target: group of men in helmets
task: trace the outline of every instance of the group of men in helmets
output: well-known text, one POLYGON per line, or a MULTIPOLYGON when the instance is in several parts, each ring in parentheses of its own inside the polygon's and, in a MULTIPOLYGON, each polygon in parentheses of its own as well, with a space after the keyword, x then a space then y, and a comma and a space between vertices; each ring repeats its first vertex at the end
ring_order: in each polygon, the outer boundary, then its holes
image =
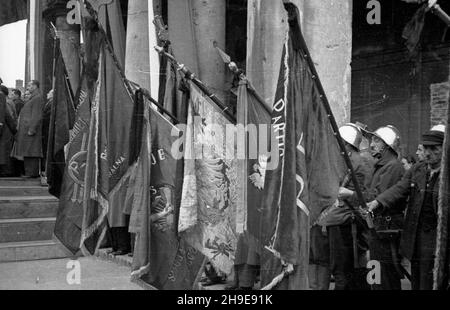
POLYGON ((311 232, 312 244, 321 244, 323 248, 311 246, 311 256, 310 281, 312 289, 328 289, 331 275, 334 275, 336 290, 367 289, 400 290, 402 278, 409 277, 414 290, 433 290, 433 273, 438 221, 439 180, 445 132, 445 126, 441 125, 434 127, 423 135, 419 151, 419 162, 406 172, 400 158, 400 133, 394 126, 382 127, 371 133, 358 124, 348 124, 340 128, 340 133, 346 145, 346 149, 352 162, 358 183, 368 207, 363 210, 350 175, 345 178, 339 191, 339 204, 324 211, 311 232), (367 280, 367 264, 369 260, 379 262, 381 278, 369 284, 367 280), (411 277, 400 261, 405 258, 411 263, 411 277), (360 147, 364 139, 370 143, 370 156, 360 147), (360 219, 369 217, 374 221, 371 230, 360 219), (320 256, 320 252, 329 254, 325 263, 320 256), (355 210, 359 213, 356 217, 355 210))

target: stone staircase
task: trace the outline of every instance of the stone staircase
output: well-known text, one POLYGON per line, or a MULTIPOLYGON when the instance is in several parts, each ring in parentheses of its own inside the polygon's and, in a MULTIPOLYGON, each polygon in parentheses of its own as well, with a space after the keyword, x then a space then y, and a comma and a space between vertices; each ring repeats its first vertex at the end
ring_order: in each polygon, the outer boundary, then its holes
POLYGON ((53 240, 53 234, 58 206, 58 200, 48 194, 47 188, 40 185, 40 179, 34 180, 15 178, 9 178, 5 179, 0 179, 0 263, 11 262, 65 258, 71 256, 63 246, 57 242, 53 240))

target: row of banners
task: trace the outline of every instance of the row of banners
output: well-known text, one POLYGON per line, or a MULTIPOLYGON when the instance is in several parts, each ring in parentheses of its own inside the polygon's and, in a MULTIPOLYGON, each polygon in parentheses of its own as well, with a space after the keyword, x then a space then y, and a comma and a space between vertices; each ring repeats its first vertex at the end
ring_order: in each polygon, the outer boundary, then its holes
POLYGON ((108 227, 123 227, 125 215, 130 217, 129 231, 136 234, 132 278, 141 279, 159 289, 192 289, 205 258, 224 274, 231 274, 235 265, 252 264, 255 252, 260 256, 262 286, 268 285, 290 265, 293 272, 276 285, 282 289, 308 289, 309 239, 310 226, 325 208, 335 203, 340 182, 344 177, 346 170, 314 77, 306 59, 298 18, 291 18, 283 53, 274 109, 270 112, 246 79, 239 83, 237 123, 233 123, 195 83, 182 77, 173 63, 163 63, 165 88, 159 87, 166 110, 185 122, 183 126, 175 126, 164 114, 153 107, 139 88, 133 94, 118 66, 111 41, 100 28, 108 29, 114 17, 107 18, 100 27, 88 17, 82 18, 86 49, 81 86, 72 105, 62 72, 63 62, 57 61, 51 137, 53 141, 49 164, 54 172, 49 177, 51 189, 61 200, 54 234, 73 253, 82 252, 92 256, 101 246, 108 227), (234 141, 223 136, 228 126, 237 124, 244 126, 254 125, 258 130, 245 137, 245 149, 247 156, 256 147, 258 156, 246 159, 232 158, 226 155, 238 153, 234 141), (183 156, 176 156, 173 147, 181 142, 183 156), (269 141, 261 141, 260 136, 269 137, 269 141), (271 144, 270 153, 264 148, 271 144))
POLYGON ((186 121, 183 132, 152 106, 139 89, 133 94, 118 65, 114 50, 114 39, 108 38, 102 30, 115 28, 108 24, 117 20, 111 13, 99 28, 91 19, 84 17, 83 27, 86 49, 84 68, 81 84, 73 104, 67 99, 69 95, 61 73, 62 61, 57 61, 53 126, 54 145, 49 166, 53 168, 49 181, 54 194, 61 198, 55 233, 56 237, 75 254, 81 249, 87 255, 95 254, 102 244, 108 227, 125 227, 125 215, 130 216, 129 231, 136 234, 132 277, 142 279, 160 289, 191 289, 206 258, 223 274, 232 274, 234 265, 251 263, 256 253, 261 257, 262 285, 267 285, 290 264, 295 272, 284 281, 288 288, 306 289, 309 258, 309 223, 337 199, 337 189, 344 170, 337 143, 303 52, 297 43, 301 35, 297 21, 293 22, 286 38, 278 87, 273 111, 268 110, 248 81, 243 79, 239 85, 237 122, 233 123, 204 92, 191 81, 182 78, 170 61, 164 69, 165 93, 159 94, 169 112, 186 121), (245 140, 245 155, 253 154, 256 140, 257 156, 248 156, 243 159, 227 156, 238 152, 235 140, 224 136, 229 126, 237 124, 247 127, 253 124, 257 130, 248 134, 245 140), (173 147, 181 138, 183 156, 174 156, 173 147), (182 83, 184 91, 181 96, 179 91, 182 83))

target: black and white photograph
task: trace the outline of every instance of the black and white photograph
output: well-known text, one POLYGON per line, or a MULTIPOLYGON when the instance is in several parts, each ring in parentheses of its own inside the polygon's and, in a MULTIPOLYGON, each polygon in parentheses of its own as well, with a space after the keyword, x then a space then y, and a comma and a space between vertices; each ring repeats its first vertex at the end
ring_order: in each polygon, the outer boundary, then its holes
POLYGON ((283 298, 277 291, 450 291, 450 136, 450 1, 444 0, 0 0, 0 291, 130 291, 175 292, 163 301, 167 306, 279 305, 283 298))

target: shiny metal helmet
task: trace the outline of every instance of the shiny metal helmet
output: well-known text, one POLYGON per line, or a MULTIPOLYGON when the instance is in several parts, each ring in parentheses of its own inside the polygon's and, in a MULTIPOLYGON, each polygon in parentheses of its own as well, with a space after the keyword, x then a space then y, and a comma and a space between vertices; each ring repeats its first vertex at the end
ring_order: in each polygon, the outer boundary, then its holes
POLYGON ((362 132, 361 131, 357 125, 350 123, 343 126, 339 129, 340 134, 344 141, 353 146, 358 150, 360 150, 360 146, 362 142, 363 138, 362 132))
POLYGON ((441 124, 439 125, 437 125, 431 128, 431 131, 435 131, 444 133, 445 135, 446 127, 446 126, 441 124))
POLYGON ((400 154, 400 133, 396 127, 389 125, 388 126, 382 127, 375 131, 372 135, 377 137, 382 140, 394 151, 398 154, 400 154))

